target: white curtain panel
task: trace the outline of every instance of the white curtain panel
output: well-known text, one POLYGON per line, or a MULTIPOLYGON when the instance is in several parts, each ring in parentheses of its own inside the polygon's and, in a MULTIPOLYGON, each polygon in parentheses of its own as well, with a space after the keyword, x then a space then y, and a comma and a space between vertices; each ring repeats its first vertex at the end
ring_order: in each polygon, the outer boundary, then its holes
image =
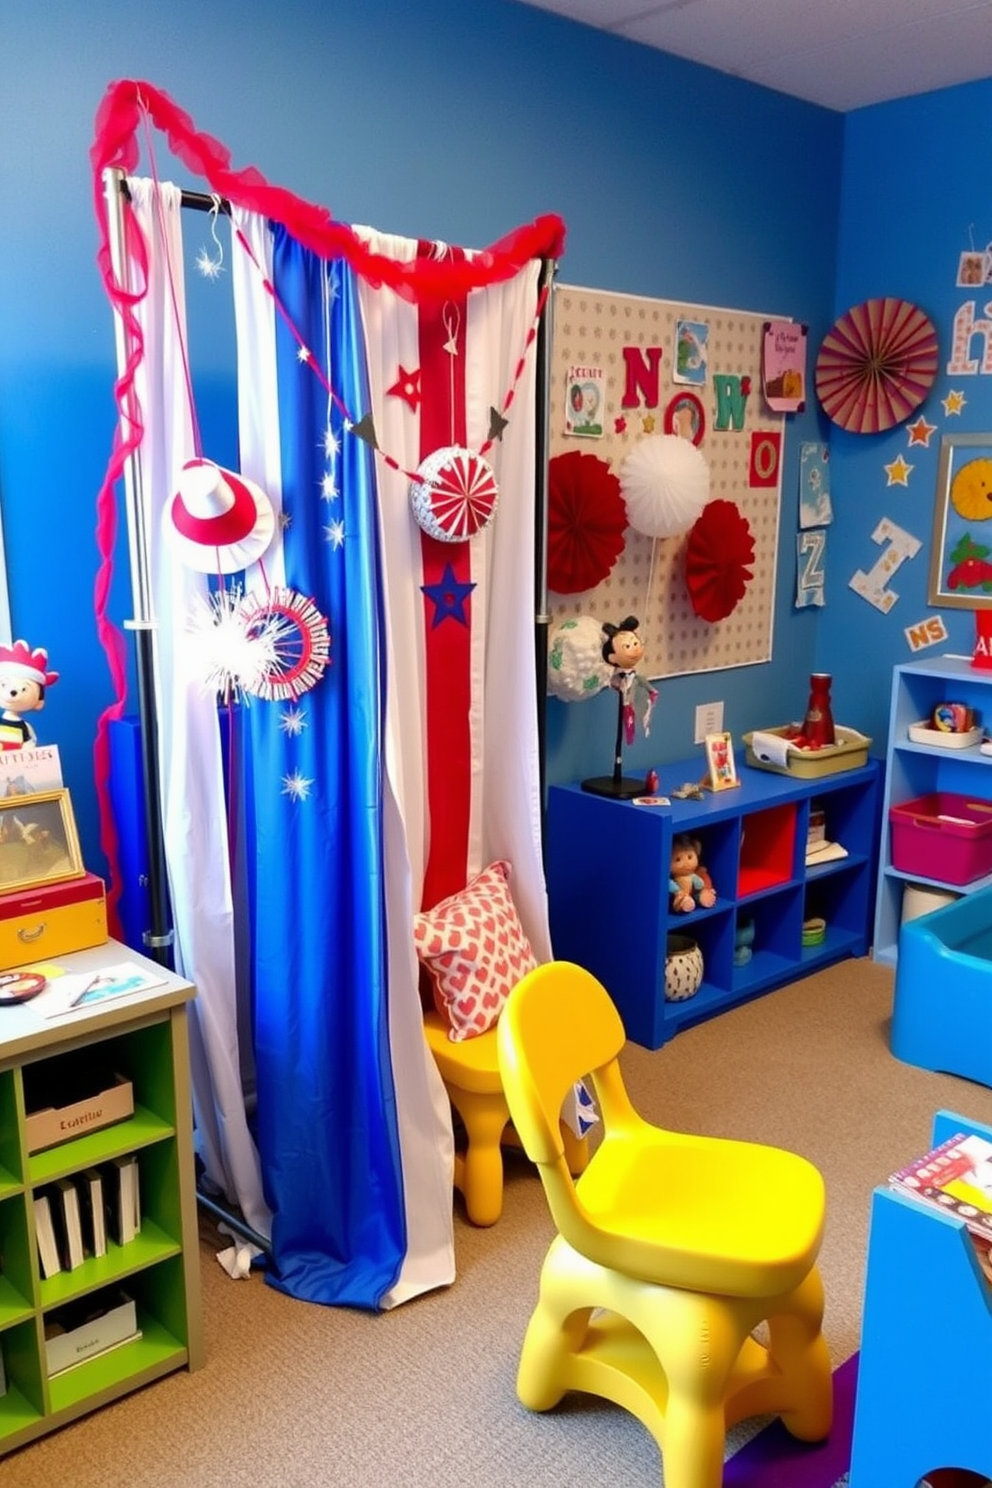
POLYGON ((238 1034, 233 911, 220 736, 215 693, 205 688, 198 671, 196 642, 189 624, 195 601, 207 595, 207 578, 182 565, 163 538, 163 513, 176 488, 182 462, 196 454, 183 357, 186 334, 180 189, 131 178, 128 183, 134 209, 149 248, 148 293, 136 308, 146 344, 135 384, 145 427, 140 451, 144 524, 149 551, 154 628, 155 685, 164 840, 175 935, 175 967, 198 988, 191 1010, 191 1046, 196 1142, 208 1178, 265 1238, 270 1234, 271 1217, 264 1200, 257 1151, 248 1129, 242 1090, 238 1034))
MULTIPOLYGON (((399 1109, 405 1175, 415 1153, 422 1183, 405 1185, 410 1236, 417 1238, 393 1295, 398 1302, 433 1268, 442 1275, 451 1237, 450 1108, 432 1060, 421 1069, 422 1034, 417 965, 412 943, 412 916, 421 906, 430 825, 427 819, 424 633, 420 531, 410 511, 408 476, 379 461, 377 467, 386 597, 387 660, 386 818, 390 940, 392 1049, 398 1082, 403 1071, 407 1097, 399 1109)), ((542 866, 534 632, 534 511, 535 465, 534 358, 530 356, 515 395, 515 415, 489 457, 499 484, 499 503, 493 524, 472 540, 472 752, 474 760, 467 877, 502 856, 513 863, 513 896, 539 959, 550 958, 546 891, 542 866)), ((468 446, 478 451, 488 437, 490 405, 502 405, 535 315, 539 266, 535 262, 509 282, 471 295, 468 304, 466 391, 468 446)), ((372 406, 379 445, 409 473, 419 465, 419 418, 402 398, 386 395, 402 368, 412 370, 419 364, 417 308, 388 288, 373 288, 363 281, 360 292, 367 342, 372 406)), ((373 251, 409 262, 417 253, 416 241, 363 228, 358 230, 373 251)))

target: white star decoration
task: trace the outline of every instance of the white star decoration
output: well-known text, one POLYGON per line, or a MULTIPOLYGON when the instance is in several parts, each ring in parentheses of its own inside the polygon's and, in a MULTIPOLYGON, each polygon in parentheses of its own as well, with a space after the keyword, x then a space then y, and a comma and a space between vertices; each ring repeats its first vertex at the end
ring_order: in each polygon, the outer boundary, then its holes
POLYGON ((293 801, 306 802, 314 779, 305 777, 298 769, 283 777, 282 784, 282 794, 288 795, 293 801))
POLYGON ((339 520, 329 524, 324 529, 325 538, 330 543, 333 548, 338 549, 342 546, 345 539, 345 533, 344 522, 339 520))
POLYGON ((303 709, 295 707, 289 707, 281 712, 279 724, 280 729, 287 735, 293 737, 301 735, 303 730, 307 727, 306 715, 303 709))
POLYGON ((296 353, 297 359, 300 363, 308 363, 312 354, 309 348, 303 345, 301 345, 296 353))
POLYGON ((329 502, 337 499, 339 494, 336 483, 336 479, 333 471, 329 470, 324 473, 321 482, 321 499, 329 502))
POLYGON ((219 258, 212 257, 205 246, 201 246, 196 259, 196 268, 203 277, 209 280, 216 280, 223 271, 223 264, 219 258))
POLYGON ((337 455, 340 451, 340 440, 329 424, 324 433, 323 440, 323 451, 326 457, 330 459, 337 455))

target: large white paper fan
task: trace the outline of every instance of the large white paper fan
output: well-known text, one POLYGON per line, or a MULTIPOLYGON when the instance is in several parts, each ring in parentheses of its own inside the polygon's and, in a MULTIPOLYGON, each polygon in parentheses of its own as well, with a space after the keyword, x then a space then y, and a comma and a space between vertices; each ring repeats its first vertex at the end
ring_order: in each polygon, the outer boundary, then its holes
POLYGON ((630 527, 654 539, 677 536, 689 530, 700 516, 709 498, 710 474, 708 463, 698 448, 689 440, 676 435, 653 435, 639 441, 623 461, 620 472, 620 481, 630 527))

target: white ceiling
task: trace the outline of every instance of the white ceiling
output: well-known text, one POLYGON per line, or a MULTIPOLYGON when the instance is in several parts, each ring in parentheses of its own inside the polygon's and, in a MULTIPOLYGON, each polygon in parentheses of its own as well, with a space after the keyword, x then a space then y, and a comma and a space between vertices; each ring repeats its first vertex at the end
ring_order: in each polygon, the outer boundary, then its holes
POLYGON ((843 111, 992 76, 992 0, 522 0, 545 10, 835 110, 843 111))

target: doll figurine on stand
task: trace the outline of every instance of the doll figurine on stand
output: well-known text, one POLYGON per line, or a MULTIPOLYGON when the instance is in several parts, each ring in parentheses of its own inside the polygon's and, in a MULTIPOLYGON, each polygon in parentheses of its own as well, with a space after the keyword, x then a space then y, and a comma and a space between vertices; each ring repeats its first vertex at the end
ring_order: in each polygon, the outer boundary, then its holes
POLYGON ((11 751, 33 748, 36 742, 35 730, 23 715, 43 708, 46 688, 58 680, 59 673, 47 669, 47 651, 43 648, 30 649, 25 641, 18 639, 12 646, 0 645, 0 750, 11 751))
POLYGON ((622 713, 624 737, 628 746, 634 742, 637 707, 639 701, 643 704, 642 725, 645 737, 649 737, 651 716, 658 693, 638 672, 637 668, 645 653, 644 644, 638 632, 638 618, 629 615, 618 624, 604 623, 602 629, 605 638, 602 647, 602 658, 614 668, 609 685, 619 694, 622 713))
POLYGON ((637 631, 638 619, 629 615, 618 624, 602 623, 602 659, 613 668, 609 686, 616 693, 618 705, 613 776, 595 777, 581 782, 584 790, 618 799, 629 799, 645 794, 642 779, 623 778, 622 757, 624 741, 629 745, 634 739, 638 704, 643 704, 642 725, 646 737, 649 733, 650 718, 658 693, 636 670, 644 654, 644 645, 637 631))
POLYGON ((672 842, 669 889, 672 899, 672 909, 677 912, 690 912, 698 906, 708 908, 716 902, 716 894, 708 875, 699 862, 701 847, 699 840, 686 834, 677 834, 672 842))

